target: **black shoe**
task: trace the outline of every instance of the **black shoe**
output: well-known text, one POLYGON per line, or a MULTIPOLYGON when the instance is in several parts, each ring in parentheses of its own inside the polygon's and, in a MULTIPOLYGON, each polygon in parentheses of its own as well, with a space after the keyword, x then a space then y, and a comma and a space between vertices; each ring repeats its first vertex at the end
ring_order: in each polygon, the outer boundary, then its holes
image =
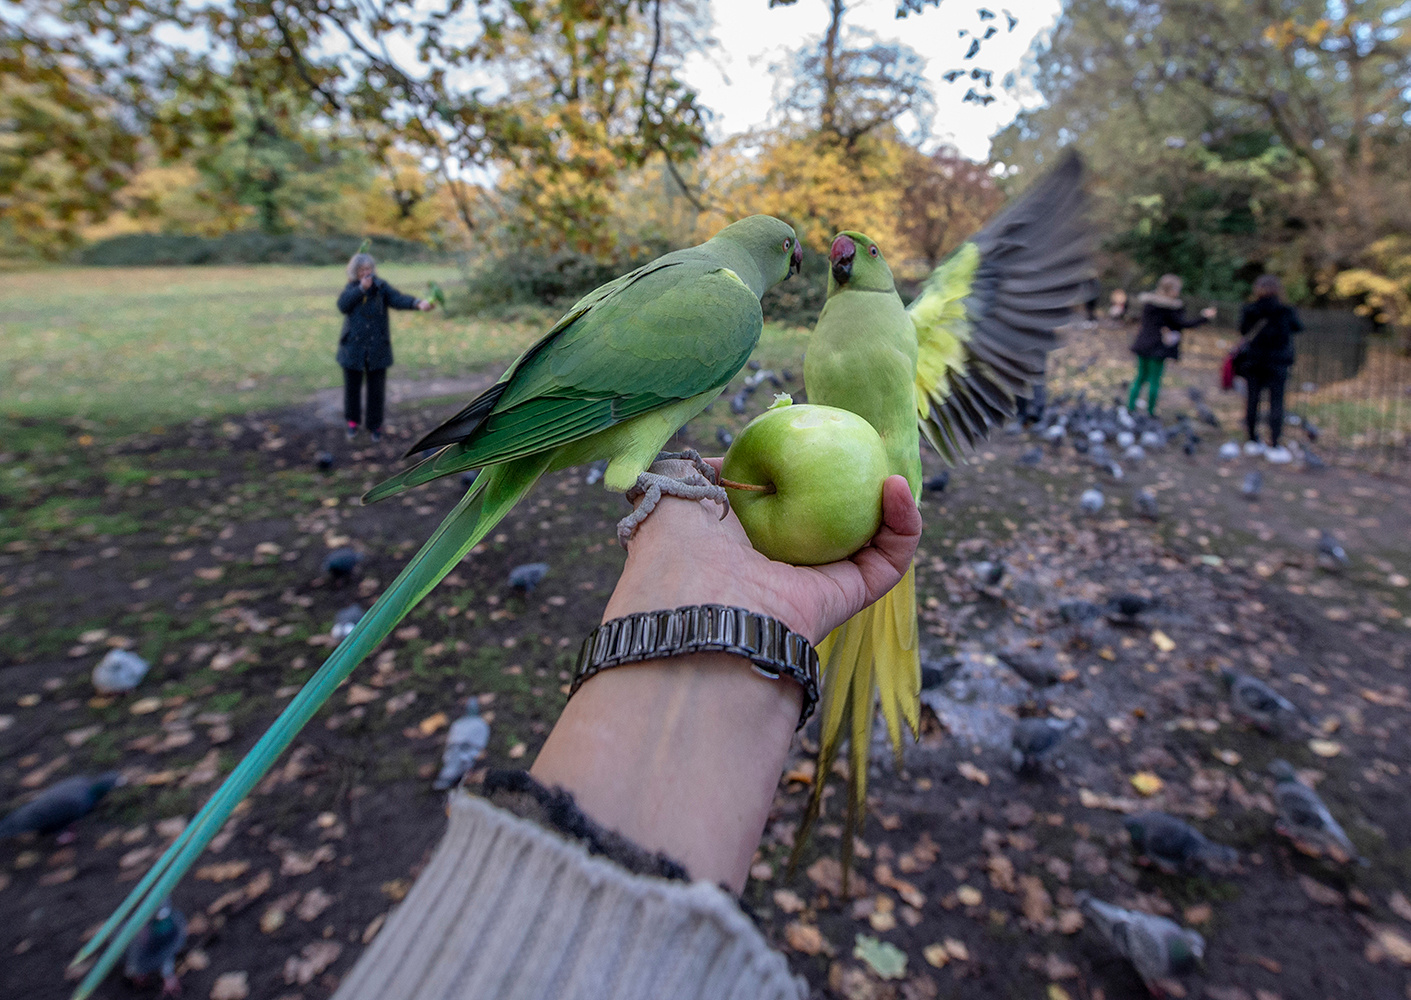
POLYGON ((370 439, 373 444, 377 444, 381 442, 382 438, 382 435, 380 431, 372 431, 370 434, 370 439))

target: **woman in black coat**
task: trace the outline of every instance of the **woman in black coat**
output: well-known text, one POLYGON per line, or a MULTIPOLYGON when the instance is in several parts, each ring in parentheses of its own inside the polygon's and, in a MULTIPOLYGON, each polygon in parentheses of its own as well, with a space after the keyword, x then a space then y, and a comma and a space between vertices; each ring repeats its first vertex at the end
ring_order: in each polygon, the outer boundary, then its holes
POLYGON ((1199 318, 1186 317, 1181 299, 1182 279, 1175 274, 1166 274, 1159 279, 1155 293, 1142 293, 1139 298, 1142 308, 1140 328, 1130 348, 1138 360, 1137 372, 1130 389, 1127 407, 1130 412, 1136 409, 1141 387, 1148 385, 1148 412, 1155 415, 1165 360, 1178 358, 1182 330, 1199 326, 1214 318, 1216 311, 1213 307, 1202 310, 1199 318))
POLYGON ((347 269, 349 282, 337 300, 338 309, 345 315, 336 360, 344 371, 345 413, 348 440, 354 439, 362 422, 362 385, 366 376, 367 392, 366 423, 373 443, 380 442, 384 411, 386 371, 393 363, 388 309, 406 309, 431 310, 433 304, 398 291, 375 273, 376 262, 370 254, 358 253, 350 259, 347 269))
POLYGON ((1279 463, 1290 461, 1292 457, 1279 443, 1284 419, 1284 396, 1288 375, 1295 358, 1293 337, 1304 329, 1296 310, 1281 301, 1281 283, 1274 275, 1264 275, 1256 279, 1253 288, 1256 299, 1244 307, 1239 326, 1240 334, 1247 338, 1242 349, 1239 372, 1247 381, 1246 427, 1248 434, 1247 453, 1256 454, 1264 450, 1257 436, 1260 396, 1267 391, 1269 398, 1269 416, 1270 444, 1266 455, 1271 461, 1279 463))

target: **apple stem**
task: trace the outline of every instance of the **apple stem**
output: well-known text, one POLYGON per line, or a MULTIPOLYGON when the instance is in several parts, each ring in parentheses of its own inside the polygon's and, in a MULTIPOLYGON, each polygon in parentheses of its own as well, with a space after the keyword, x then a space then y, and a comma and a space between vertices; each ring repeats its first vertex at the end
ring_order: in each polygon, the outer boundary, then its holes
POLYGON ((740 483, 722 478, 719 481, 719 485, 728 489, 762 492, 770 494, 777 493, 777 489, 772 483, 767 485, 760 485, 740 483))

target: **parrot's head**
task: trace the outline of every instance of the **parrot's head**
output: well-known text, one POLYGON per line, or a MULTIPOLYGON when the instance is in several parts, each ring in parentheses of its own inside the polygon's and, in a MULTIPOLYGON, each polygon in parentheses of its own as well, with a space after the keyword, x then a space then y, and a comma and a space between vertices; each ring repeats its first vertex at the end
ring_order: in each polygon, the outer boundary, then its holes
POLYGON ((734 223, 719 232, 713 240, 729 241, 744 249, 758 268, 763 284, 759 294, 802 269, 802 247, 792 227, 777 218, 764 215, 754 215, 734 223))
POLYGON ((892 274, 875 241, 861 232, 845 231, 835 237, 830 248, 830 269, 829 294, 845 289, 886 292, 895 290, 892 274))

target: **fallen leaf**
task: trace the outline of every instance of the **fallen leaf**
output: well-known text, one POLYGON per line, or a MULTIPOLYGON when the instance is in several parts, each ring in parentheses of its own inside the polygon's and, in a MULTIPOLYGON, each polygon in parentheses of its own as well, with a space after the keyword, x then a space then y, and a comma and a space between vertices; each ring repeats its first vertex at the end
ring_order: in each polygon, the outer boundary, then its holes
POLYGON ((1154 630, 1150 637, 1153 644, 1163 653, 1169 653, 1176 649, 1176 643, 1161 630, 1154 630))
POLYGON ((295 876, 307 874, 323 863, 333 860, 336 856, 336 852, 332 845, 323 844, 309 852, 300 852, 290 851, 283 854, 281 865, 281 876, 295 876))
POLYGON ((943 968, 950 960, 950 955, 944 943, 936 943, 926 946, 923 950, 923 957, 927 963, 937 968, 943 968))
POLYGON ((1143 796, 1151 796, 1160 791, 1164 786, 1162 779, 1154 773, 1147 771, 1143 771, 1132 775, 1129 780, 1132 786, 1143 796))
POLYGON ((1342 893, 1316 880, 1305 874, 1299 874, 1298 879, 1301 888, 1311 900, 1322 905, 1331 906, 1342 906, 1344 899, 1342 893))
POLYGON ((816 955, 823 951, 824 945, 823 937, 817 926, 795 921, 787 925, 784 930, 785 941, 789 948, 806 955, 816 955))
POLYGON ((417 729, 424 738, 432 735, 449 724, 449 718, 445 712, 437 712, 418 723, 417 729))
POLYGON ((294 911, 299 919, 305 922, 310 922, 318 918, 333 902, 333 898, 321 888, 316 887, 306 893, 294 911))
POLYGON ((986 787, 990 784, 990 776, 983 770, 969 761, 962 761, 957 764, 957 770, 962 776, 971 781, 986 787))
POLYGON ((407 895, 411 886, 410 879, 397 879, 385 882, 381 885, 380 890, 384 896, 394 903, 399 902, 407 895))
POLYGON ((144 715, 153 713, 161 709, 161 699, 156 697, 145 697, 133 702, 129 709, 132 715, 144 715))
POLYGON ((381 693, 371 688, 360 684, 351 684, 346 697, 346 703, 350 706, 356 706, 369 703, 379 698, 381 693))
POLYGON ((1223 763, 1231 767, 1239 765, 1242 759, 1241 755, 1236 751, 1229 749, 1221 749, 1214 751, 1214 756, 1223 763))
POLYGON ((1374 934, 1375 941, 1386 954, 1402 965, 1411 966, 1411 941, 1394 928, 1386 926, 1378 926, 1374 934))
POLYGON ((869 935, 857 934, 852 956, 867 964, 880 978, 888 980, 904 978, 907 963, 907 955, 903 951, 891 943, 882 941, 869 935))
POLYGON ((1078 908, 1065 908, 1058 911, 1057 918, 1057 930, 1064 935, 1076 934, 1084 926, 1085 918, 1078 908))
POLYGON ((802 911, 806 907, 804 902, 794 891, 787 889, 778 889, 773 894, 773 899, 776 906, 786 914, 794 914, 802 911))
POLYGON ((953 938, 945 938, 944 945, 947 952, 952 960, 962 962, 969 961, 970 955, 967 946, 962 942, 953 938))
POLYGON ((508 750, 507 756, 512 759, 519 759, 526 755, 527 749, 526 743, 517 743, 508 750))
POLYGON ((1071 1000, 1070 993, 1057 983, 1050 983, 1047 988, 1047 1000, 1071 1000))
POLYGON ((1079 793, 1080 802, 1085 808, 1106 810, 1123 813, 1134 813, 1140 808, 1136 801, 1122 797, 1111 796, 1105 793, 1097 793, 1087 788, 1080 788, 1079 793))
POLYGON ((222 973, 215 981, 211 989, 210 1000, 245 1000, 249 995, 248 974, 244 971, 222 973))
POLYGON ((361 940, 364 945, 369 944, 376 936, 380 931, 385 922, 387 914, 383 913, 376 916, 371 920, 362 933, 361 940))
POLYGON ((1315 755, 1325 758, 1337 757, 1342 751, 1342 745, 1336 741, 1323 739, 1313 739, 1309 741, 1309 748, 1315 755))
POLYGON ((1394 891, 1389 898, 1389 905, 1391 910, 1402 919, 1411 922, 1411 901, 1400 891, 1394 891))
POLYGON ((233 880, 243 875, 250 868, 250 862, 246 860, 235 860, 207 865, 197 869, 194 874, 195 879, 220 883, 233 880))
POLYGON ((961 885, 956 892, 957 897, 961 904, 968 907, 979 906, 983 901, 983 894, 977 889, 969 885, 961 885))
POLYGON ((297 957, 293 956, 286 960, 284 968, 284 979, 287 984, 306 985, 331 965, 341 954, 343 948, 342 944, 332 941, 319 941, 305 946, 297 957))
POLYGON ((1191 925, 1202 925, 1208 923, 1213 917, 1213 907, 1207 903, 1189 905, 1183 912, 1184 921, 1191 925))

